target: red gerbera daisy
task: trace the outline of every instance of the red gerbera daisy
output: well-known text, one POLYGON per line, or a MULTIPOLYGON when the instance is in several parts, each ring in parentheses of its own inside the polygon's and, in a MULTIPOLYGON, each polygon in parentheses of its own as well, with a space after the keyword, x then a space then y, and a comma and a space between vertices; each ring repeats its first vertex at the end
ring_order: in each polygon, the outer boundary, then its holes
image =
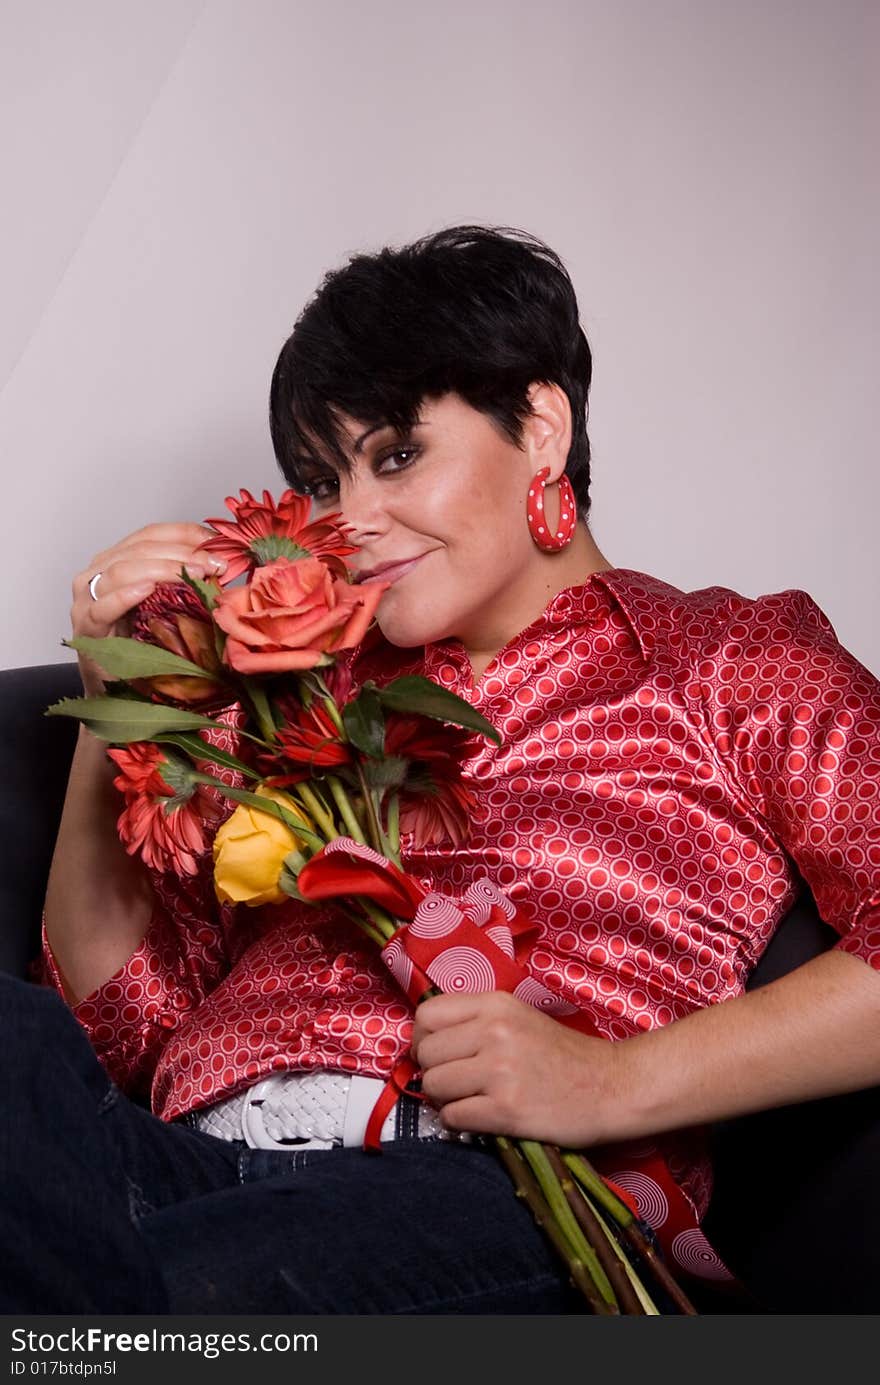
POLYGON ((429 845, 448 843, 459 847, 469 835, 470 814, 474 804, 473 794, 461 780, 436 773, 433 779, 426 781, 416 794, 412 782, 402 791, 399 823, 401 832, 412 834, 412 847, 417 850, 429 845))
POLYGON ((239 498, 227 497, 225 502, 234 519, 215 518, 203 521, 216 531, 199 549, 226 560, 227 567, 219 580, 226 585, 242 574, 282 557, 295 558, 309 555, 321 559, 336 576, 345 577, 350 575, 343 558, 357 550, 357 546, 346 543, 337 512, 309 523, 310 501, 288 489, 275 501, 269 491, 264 490, 262 501, 255 499, 246 489, 242 489, 239 498))
POLYGON ((109 757, 119 766, 121 773, 112 781, 125 797, 125 805, 118 821, 119 834, 128 854, 139 853, 146 864, 159 872, 190 876, 198 872, 198 858, 208 850, 209 842, 206 832, 224 817, 225 813, 209 787, 193 783, 185 763, 152 743, 139 742, 108 750, 109 757))
POLYGON ((308 709, 292 698, 280 698, 277 705, 285 719, 285 724, 277 733, 277 744, 284 760, 296 766, 292 773, 271 778, 270 782, 277 787, 307 779, 317 770, 334 768, 353 762, 349 745, 343 740, 338 727, 319 698, 315 698, 308 709))
POLYGON ((474 796, 462 777, 463 764, 472 750, 472 737, 469 731, 422 716, 397 714, 389 717, 385 728, 385 755, 405 760, 407 764, 400 800, 400 827, 403 832, 412 833, 414 849, 447 841, 457 846, 467 839, 474 796))

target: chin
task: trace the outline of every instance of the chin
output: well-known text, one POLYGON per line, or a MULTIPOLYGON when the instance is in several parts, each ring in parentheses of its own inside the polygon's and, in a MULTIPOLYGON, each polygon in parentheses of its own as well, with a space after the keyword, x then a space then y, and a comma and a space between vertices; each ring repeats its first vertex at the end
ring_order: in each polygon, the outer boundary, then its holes
POLYGON ((402 649, 421 647, 434 641, 431 635, 410 624, 404 625, 398 622, 393 622, 386 623, 377 617, 377 623, 384 637, 390 644, 402 649))
POLYGON ((383 612, 381 602, 376 614, 377 623, 383 635, 388 642, 399 648, 411 648, 420 647, 449 637, 449 632, 436 621, 432 621, 413 612, 406 614, 399 612, 383 612))

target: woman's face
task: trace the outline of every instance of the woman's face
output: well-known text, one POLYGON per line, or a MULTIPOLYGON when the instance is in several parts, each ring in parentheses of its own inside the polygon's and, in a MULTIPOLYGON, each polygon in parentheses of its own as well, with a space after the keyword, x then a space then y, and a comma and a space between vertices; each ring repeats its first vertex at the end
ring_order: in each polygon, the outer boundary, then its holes
MULTIPOLYGON (((400 647, 411 647, 455 636, 472 652, 499 648, 535 616, 536 583, 543 581, 541 557, 531 541, 526 522, 526 496, 533 473, 550 459, 532 454, 532 420, 527 420, 523 449, 510 442, 486 416, 469 406, 460 396, 451 393, 422 403, 419 423, 404 436, 387 427, 364 436, 366 426, 343 416, 344 446, 351 463, 351 474, 338 476, 334 469, 314 467, 305 478, 316 516, 339 510, 351 529, 350 537, 360 550, 349 560, 359 577, 374 575, 392 583, 378 606, 377 621, 387 639, 400 647)), ((534 427, 535 437, 547 437, 539 422, 534 427)))

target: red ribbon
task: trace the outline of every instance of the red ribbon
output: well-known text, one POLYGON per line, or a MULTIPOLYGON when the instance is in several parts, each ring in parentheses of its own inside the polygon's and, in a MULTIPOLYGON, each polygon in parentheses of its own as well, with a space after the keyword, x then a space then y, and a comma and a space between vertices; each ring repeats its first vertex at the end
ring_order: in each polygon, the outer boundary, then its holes
MULTIPOLYGON (((594 1020, 530 975, 525 966, 537 925, 488 881, 476 881, 461 901, 426 892, 413 880, 376 852, 349 839, 337 839, 301 870, 297 886, 305 899, 318 900, 359 895, 370 899, 405 921, 382 950, 381 956, 411 1001, 417 1005, 433 988, 448 994, 504 990, 581 1033, 602 1039, 594 1020)), ((732 1278, 700 1230, 694 1209, 671 1173, 661 1151, 654 1144, 628 1143, 591 1151, 591 1161, 618 1196, 655 1231, 669 1263, 678 1270, 719 1280, 732 1278)), ((418 1070, 410 1054, 398 1061, 369 1119, 363 1147, 379 1151, 379 1137, 384 1120, 418 1070)))
MULTIPOLYGON (((519 994, 522 999, 553 1015, 559 1022, 582 1033, 602 1039, 593 1018, 583 1011, 557 1012, 564 1003, 528 974, 516 956, 511 957, 486 933, 499 919, 507 924, 509 916, 494 908, 485 924, 479 925, 465 913, 454 927, 436 936, 416 932, 420 917, 399 929, 382 953, 397 978, 401 980, 401 949, 411 967, 405 991, 416 1005, 444 976, 461 979, 461 992, 491 988, 519 994), (484 988, 467 984, 478 976, 468 972, 468 961, 475 955, 486 959, 492 983, 484 988), (465 958, 459 971, 443 962, 450 958, 465 958), (397 951, 392 965, 388 957, 397 951)), ((590 1151, 590 1160, 607 1183, 635 1215, 647 1221, 655 1231, 668 1263, 683 1272, 724 1280, 731 1277, 703 1235, 691 1203, 673 1177, 660 1149, 651 1144, 624 1143, 590 1151)), ((534 927, 518 912, 513 924, 519 924, 520 956, 534 927)), ((392 1101, 382 1106, 383 1118, 396 1096, 397 1083, 391 1089, 392 1101)), ((379 1101, 385 1102, 387 1087, 379 1101)))
MULTIPOLYGON (((419 1070, 411 1055, 407 1054, 398 1061, 373 1108, 367 1124, 363 1143, 365 1151, 381 1153, 380 1132, 385 1119, 401 1096, 407 1094, 407 1087, 419 1070)), ((421 1093, 409 1093, 421 1099, 421 1093)))

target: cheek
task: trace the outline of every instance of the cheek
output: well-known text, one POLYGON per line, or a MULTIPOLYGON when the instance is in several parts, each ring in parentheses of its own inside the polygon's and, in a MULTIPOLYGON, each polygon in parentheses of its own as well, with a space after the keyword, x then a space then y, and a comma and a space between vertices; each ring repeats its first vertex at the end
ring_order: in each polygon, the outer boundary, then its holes
POLYGON ((511 504, 507 498, 496 497, 495 502, 471 516, 465 543, 461 547, 462 565, 474 573, 478 572, 499 577, 503 571, 518 565, 529 554, 530 540, 525 515, 525 509, 511 504))
MULTIPOLYGON (((432 473, 429 485, 420 486, 412 495, 413 508, 407 517, 412 527, 435 536, 451 546, 468 543, 475 532, 485 524, 496 522, 499 511, 508 510, 512 504, 510 467, 505 462, 478 456, 469 463, 465 460, 432 473)), ((466 459, 466 446, 462 445, 462 459, 466 459)))

